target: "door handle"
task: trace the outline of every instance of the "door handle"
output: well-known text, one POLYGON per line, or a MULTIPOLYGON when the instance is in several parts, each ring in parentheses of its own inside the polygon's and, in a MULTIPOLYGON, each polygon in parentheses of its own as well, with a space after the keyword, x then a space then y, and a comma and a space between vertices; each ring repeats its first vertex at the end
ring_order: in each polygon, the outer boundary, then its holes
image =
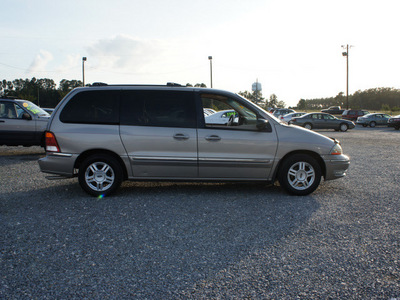
POLYGON ((208 141, 217 141, 221 140, 221 137, 216 135, 209 135, 211 136, 207 136, 204 138, 208 141))
POLYGON ((173 137, 174 139, 179 140, 185 140, 189 139, 189 136, 184 134, 178 133, 180 134, 175 134, 173 137))

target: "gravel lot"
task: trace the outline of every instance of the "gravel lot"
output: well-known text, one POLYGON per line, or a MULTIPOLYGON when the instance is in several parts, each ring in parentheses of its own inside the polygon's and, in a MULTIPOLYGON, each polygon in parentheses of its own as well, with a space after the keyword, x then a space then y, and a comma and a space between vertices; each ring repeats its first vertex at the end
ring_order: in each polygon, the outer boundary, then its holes
POLYGON ((100 199, 89 197, 80 188, 76 179, 49 181, 40 171, 36 160, 45 154, 40 147, 0 147, 0 299, 111 299, 124 298, 147 299, 328 299, 400 299, 400 159, 399 152, 400 132, 387 128, 357 128, 346 132, 318 131, 325 135, 338 138, 341 142, 345 153, 351 156, 352 162, 347 178, 322 183, 317 191, 306 197, 289 196, 278 187, 250 184, 146 183, 125 182, 116 196, 100 199))

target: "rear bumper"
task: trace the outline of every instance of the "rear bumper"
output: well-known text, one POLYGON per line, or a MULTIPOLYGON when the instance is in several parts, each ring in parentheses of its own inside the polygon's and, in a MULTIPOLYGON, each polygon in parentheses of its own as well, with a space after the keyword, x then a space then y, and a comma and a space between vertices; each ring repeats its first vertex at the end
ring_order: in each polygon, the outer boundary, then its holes
POLYGON ((328 155, 323 157, 325 163, 326 169, 325 180, 331 180, 340 178, 346 176, 346 173, 350 165, 350 159, 348 156, 344 155, 328 155))
POLYGON ((74 165, 76 160, 78 156, 73 154, 53 153, 48 154, 43 158, 39 159, 38 163, 40 168, 42 172, 47 173, 59 175, 65 177, 74 177, 74 165))

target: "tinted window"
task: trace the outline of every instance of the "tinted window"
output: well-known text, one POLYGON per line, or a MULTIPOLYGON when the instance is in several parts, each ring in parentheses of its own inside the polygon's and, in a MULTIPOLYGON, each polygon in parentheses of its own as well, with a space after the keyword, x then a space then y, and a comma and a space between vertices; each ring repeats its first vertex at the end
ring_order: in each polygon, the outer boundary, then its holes
POLYGON ((119 91, 86 91, 77 94, 67 103, 60 115, 60 120, 65 123, 76 123, 99 124, 119 124, 119 104, 120 100, 119 91))
POLYGON ((177 127, 196 128, 196 111, 194 98, 192 92, 167 91, 122 91, 121 123, 123 125, 149 126, 168 127, 177 127))

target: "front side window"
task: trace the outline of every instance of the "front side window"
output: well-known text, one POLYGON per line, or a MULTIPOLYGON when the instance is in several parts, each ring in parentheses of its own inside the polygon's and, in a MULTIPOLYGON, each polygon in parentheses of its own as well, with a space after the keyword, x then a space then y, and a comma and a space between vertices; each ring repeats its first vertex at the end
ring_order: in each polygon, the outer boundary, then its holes
POLYGON ((196 108, 193 93, 176 91, 152 91, 130 90, 122 92, 121 123, 123 125, 148 126, 165 127, 172 127, 195 128, 197 123, 196 116, 196 108))
POLYGON ((66 105, 60 115, 60 120, 65 123, 99 124, 119 124, 119 111, 120 95, 119 91, 107 90, 100 91, 93 90, 95 91, 86 91, 76 94, 66 105))
POLYGON ((201 97, 202 107, 209 107, 215 110, 215 113, 204 118, 206 128, 220 128, 240 130, 257 130, 256 126, 257 122, 257 113, 250 108, 245 106, 240 102, 232 98, 220 95, 210 94, 202 94, 201 97))

